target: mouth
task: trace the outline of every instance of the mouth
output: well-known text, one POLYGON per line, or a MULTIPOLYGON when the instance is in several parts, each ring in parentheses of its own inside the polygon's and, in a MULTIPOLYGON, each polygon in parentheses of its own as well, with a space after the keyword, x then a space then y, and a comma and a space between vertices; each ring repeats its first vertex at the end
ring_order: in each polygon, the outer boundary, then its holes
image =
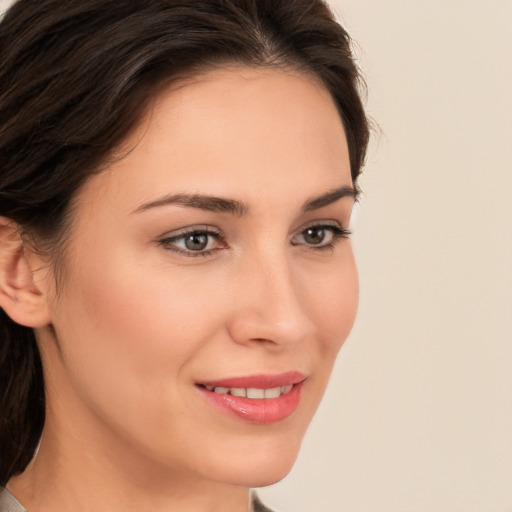
POLYGON ((299 406, 303 386, 307 376, 299 372, 289 372, 284 374, 274 375, 258 375, 195 383, 198 389, 208 402, 230 416, 249 423, 264 424, 276 423, 285 419, 292 415, 299 406))
POLYGON ((244 397, 257 400, 266 399, 275 399, 289 392, 293 389, 293 384, 266 389, 264 388, 242 388, 234 387, 230 388, 218 386, 217 387, 211 386, 203 386, 207 390, 219 394, 230 394, 231 396, 244 397))

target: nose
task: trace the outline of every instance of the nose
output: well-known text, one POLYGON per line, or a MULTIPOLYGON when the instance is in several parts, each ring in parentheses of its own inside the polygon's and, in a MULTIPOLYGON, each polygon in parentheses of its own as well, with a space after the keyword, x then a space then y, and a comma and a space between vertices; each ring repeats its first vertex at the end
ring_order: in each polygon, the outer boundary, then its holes
POLYGON ((314 331, 314 323, 308 309, 308 297, 307 290, 301 289, 301 282, 299 273, 295 271, 285 255, 271 257, 260 254, 259 257, 250 259, 241 264, 233 278, 236 284, 233 299, 232 315, 229 322, 229 331, 232 339, 239 344, 252 345, 262 342, 275 347, 292 347, 311 336, 314 331))

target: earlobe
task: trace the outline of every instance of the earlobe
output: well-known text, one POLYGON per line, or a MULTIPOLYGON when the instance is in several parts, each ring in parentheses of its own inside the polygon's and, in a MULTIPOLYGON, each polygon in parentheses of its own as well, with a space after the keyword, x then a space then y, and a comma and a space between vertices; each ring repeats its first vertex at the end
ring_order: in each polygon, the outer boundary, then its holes
POLYGON ((19 226, 13 221, 4 217, 0 217, 0 306, 14 322, 24 326, 33 328, 42 327, 50 323, 49 305, 46 296, 36 284, 34 273, 30 265, 25 245, 20 235, 19 226))

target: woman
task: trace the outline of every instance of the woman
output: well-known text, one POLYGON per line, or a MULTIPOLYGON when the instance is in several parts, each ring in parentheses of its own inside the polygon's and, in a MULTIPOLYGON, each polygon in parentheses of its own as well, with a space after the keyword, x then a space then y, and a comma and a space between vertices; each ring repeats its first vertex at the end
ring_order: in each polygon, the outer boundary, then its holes
POLYGON ((291 469, 305 431, 325 389, 334 360, 354 321, 357 303, 357 276, 347 230, 368 139, 368 126, 358 92, 358 72, 351 55, 349 37, 321 0, 67 0, 18 0, 0 23, 0 318, 1 417, 0 510, 53 511, 231 511, 266 510, 248 490, 281 480, 291 469))

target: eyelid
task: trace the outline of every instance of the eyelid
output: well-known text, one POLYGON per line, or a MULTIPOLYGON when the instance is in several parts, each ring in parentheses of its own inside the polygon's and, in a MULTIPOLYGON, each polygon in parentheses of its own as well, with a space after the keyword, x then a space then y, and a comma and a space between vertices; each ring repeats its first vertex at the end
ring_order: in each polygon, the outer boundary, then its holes
POLYGON ((318 228, 322 227, 327 228, 331 228, 335 230, 339 230, 347 234, 351 234, 349 229, 343 226, 339 221, 335 220, 316 220, 307 223, 301 226, 296 230, 292 236, 292 238, 302 233, 307 229, 316 227, 318 228))
POLYGON ((198 234, 206 235, 220 241, 224 240, 222 233, 219 229, 208 225, 192 225, 180 229, 176 231, 165 234, 158 238, 157 243, 162 246, 164 246, 166 250, 188 257, 209 256, 215 251, 226 247, 219 247, 212 249, 194 251, 179 247, 172 243, 184 238, 187 236, 185 235, 198 234))
POLYGON ((340 222, 331 220, 326 220, 322 221, 313 221, 310 223, 304 225, 295 232, 291 239, 292 241, 292 245, 307 245, 308 250, 319 251, 329 249, 333 249, 336 244, 340 239, 347 238, 351 235, 351 231, 348 229, 342 226, 340 222), (311 228, 319 228, 331 231, 333 239, 326 243, 317 245, 313 244, 293 243, 294 239, 304 234, 304 232, 311 228))
POLYGON ((322 226, 332 226, 336 227, 343 228, 342 224, 338 220, 330 219, 320 219, 318 220, 314 220, 307 222, 299 227, 296 231, 296 232, 300 232, 311 227, 322 226))
POLYGON ((216 234, 220 235, 221 231, 217 228, 213 226, 204 224, 196 225, 198 224, 191 224, 193 225, 183 227, 176 230, 167 232, 160 236, 159 239, 170 239, 177 238, 186 234, 197 232, 205 232, 211 234, 216 234))

